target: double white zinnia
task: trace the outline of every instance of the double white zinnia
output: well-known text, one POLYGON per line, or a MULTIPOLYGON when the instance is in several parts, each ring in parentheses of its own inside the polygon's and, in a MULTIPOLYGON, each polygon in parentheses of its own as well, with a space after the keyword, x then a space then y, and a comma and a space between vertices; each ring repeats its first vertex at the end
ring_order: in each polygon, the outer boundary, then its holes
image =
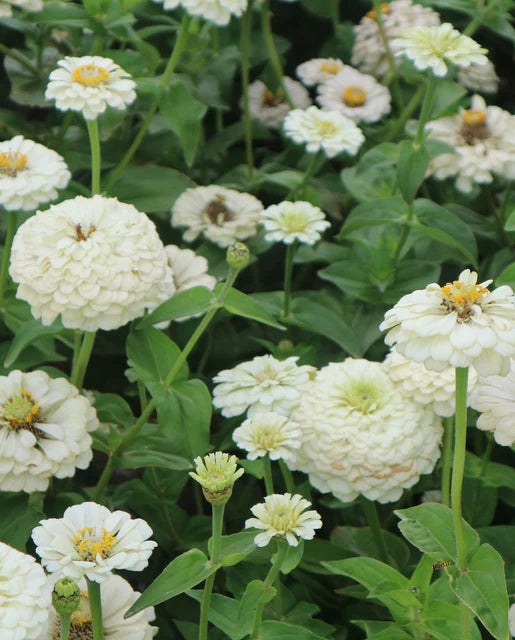
POLYGON ((285 201, 276 205, 271 205, 262 212, 262 224, 266 231, 265 239, 271 242, 282 242, 286 244, 291 244, 296 241, 305 244, 312 245, 320 240, 322 231, 331 226, 321 209, 305 201, 285 201))
POLYGON ((292 456, 292 451, 299 447, 301 432, 297 423, 291 421, 285 416, 272 412, 261 412, 244 421, 233 433, 233 439, 239 448, 247 451, 249 461, 268 455, 271 460, 288 459, 292 456))

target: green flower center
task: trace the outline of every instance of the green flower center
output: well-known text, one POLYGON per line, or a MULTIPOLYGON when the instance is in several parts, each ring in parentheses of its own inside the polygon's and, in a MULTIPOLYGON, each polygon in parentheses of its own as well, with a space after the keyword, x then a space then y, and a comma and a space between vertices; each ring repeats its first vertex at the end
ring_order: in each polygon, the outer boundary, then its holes
POLYGON ((382 389, 365 380, 356 380, 351 382, 341 389, 341 394, 340 398, 343 405, 350 407, 364 414, 372 413, 377 410, 382 401, 383 395, 382 389))
POLYGON ((25 429, 30 431, 36 435, 43 435, 43 432, 33 425, 40 420, 40 408, 32 396, 30 392, 22 390, 20 393, 12 396, 5 402, 2 408, 2 421, 10 428, 14 430, 25 429))

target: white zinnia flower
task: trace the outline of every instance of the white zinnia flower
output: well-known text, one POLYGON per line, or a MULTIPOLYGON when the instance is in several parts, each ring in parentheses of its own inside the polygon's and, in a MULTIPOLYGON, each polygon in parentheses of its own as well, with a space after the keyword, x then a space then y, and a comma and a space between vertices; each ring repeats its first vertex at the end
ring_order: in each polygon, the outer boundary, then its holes
POLYGON ((87 398, 79 394, 78 390, 64 378, 51 378, 44 371, 23 372, 15 370, 0 378, 0 491, 46 491, 51 477, 63 478, 74 476, 76 468, 87 469, 92 458, 92 439, 88 432, 95 430, 99 425, 95 410, 87 398))
POLYGON ((355 122, 361 121, 371 123, 376 122, 389 113, 391 99, 389 91, 386 87, 380 84, 370 75, 363 74, 351 67, 345 65, 336 75, 319 86, 317 100, 323 109, 338 111, 355 122))
POLYGON ((222 415, 226 417, 241 415, 250 406, 249 415, 253 415, 260 412, 272 412, 288 415, 298 404, 304 390, 310 381, 315 369, 310 365, 297 366, 298 357, 290 357, 284 360, 280 361, 269 355, 255 357, 250 361, 242 363, 231 369, 222 371, 212 379, 216 384, 213 390, 213 405, 217 408, 222 409, 222 415))
POLYGON ((172 275, 163 246, 152 221, 132 205, 122 203, 115 199, 95 195, 91 199, 80 196, 51 207, 49 212, 38 212, 20 226, 13 241, 10 271, 13 280, 19 284, 17 297, 30 303, 33 316, 42 319, 43 325, 50 325, 60 313, 63 324, 68 328, 90 331, 115 329, 142 315, 146 308, 154 308, 174 293, 172 275))
POLYGON ((35 12, 40 11, 43 7, 43 0, 0 0, 0 17, 10 17, 12 14, 12 7, 18 7, 26 11, 31 12, 35 12))
POLYGON ((6 210, 22 210, 31 211, 37 208, 40 204, 55 199, 58 194, 57 190, 66 187, 70 179, 71 175, 63 158, 56 152, 42 145, 18 135, 10 140, 0 142, 0 203, 6 210))
POLYGON ((488 59, 487 64, 483 65, 473 64, 465 68, 459 69, 458 74, 458 83, 468 89, 482 93, 497 93, 499 84, 499 78, 496 73, 495 68, 492 62, 488 59))
MULTIPOLYGON (((392 380, 400 387, 407 397, 424 405, 431 405, 436 414, 443 417, 451 417, 455 412, 455 369, 450 366, 442 371, 432 371, 428 369, 421 363, 416 362, 405 357, 396 351, 392 351, 388 355, 383 364, 386 371, 392 380)), ((468 379, 468 394, 473 390, 478 378, 476 371, 471 368, 468 379)))
POLYGON ((470 405, 482 414, 477 421, 477 427, 482 430, 492 432, 497 443, 504 446, 513 446, 515 442, 515 360, 511 359, 509 373, 505 376, 494 375, 480 378, 470 398, 470 405))
POLYGON ((191 242, 201 235, 222 248, 226 248, 238 240, 245 239, 256 234, 257 226, 263 207, 262 203, 252 195, 223 187, 214 185, 186 189, 173 204, 171 223, 174 227, 188 227, 182 236, 186 242, 191 242))
MULTIPOLYGON (((248 86, 249 106, 250 117, 257 120, 267 127, 274 129, 280 129, 285 117, 291 109, 282 89, 280 89, 275 93, 269 90, 265 84, 260 80, 256 80, 248 86)), ((300 108, 307 108, 311 103, 311 99, 307 90, 298 82, 288 77, 284 77, 283 80, 285 87, 295 107, 300 108)))
POLYGON ((361 494, 370 499, 383 503, 397 500, 404 489, 413 486, 422 474, 431 472, 440 454, 439 449, 442 433, 441 421, 432 410, 406 397, 401 387, 394 384, 380 363, 350 358, 341 363, 332 363, 320 370, 312 384, 303 394, 299 409, 292 414, 292 419, 298 422, 301 428, 301 447, 295 451, 295 461, 288 461, 288 467, 308 473, 312 485, 323 492, 331 492, 343 502, 349 502, 361 494))
POLYGON ((273 537, 278 537, 286 540, 289 545, 296 547, 298 543, 297 537, 309 540, 313 539, 316 529, 322 528, 322 522, 319 514, 316 510, 305 511, 312 504, 299 495, 287 494, 274 494, 265 497, 265 502, 253 506, 250 511, 257 517, 246 520, 244 528, 255 528, 263 530, 253 540, 258 547, 265 547, 273 537))
MULTIPOLYGON (((124 579, 117 575, 109 575, 102 584, 101 589, 102 623, 104 640, 151 640, 158 632, 158 628, 149 625, 155 618, 154 607, 149 607, 126 619, 124 614, 140 596, 139 592, 133 590, 130 584, 124 579)), ((81 590, 81 598, 79 608, 71 615, 70 634, 70 639, 79 640, 88 640, 92 639, 92 622, 86 581, 82 579, 77 583, 81 590)), ((49 610, 50 616, 49 624, 45 633, 39 636, 37 640, 54 640, 60 637, 61 623, 52 605, 49 610)), ((55 579, 55 574, 47 577, 48 585, 53 586, 55 579)))
POLYGON ((304 85, 309 86, 313 86, 328 80, 336 75, 343 66, 343 62, 341 60, 333 58, 315 58, 307 61, 297 66, 296 73, 304 85))
POLYGON ((509 626, 510 634, 515 637, 515 604, 512 604, 509 610, 509 626))
POLYGON ((39 526, 33 530, 32 537, 36 546, 36 550, 48 572, 55 573, 57 577, 67 576, 76 580, 84 576, 95 582, 102 582, 116 569, 139 571, 147 566, 149 557, 157 543, 148 539, 152 534, 152 530, 144 520, 131 518, 129 514, 123 511, 111 512, 105 507, 91 501, 66 508, 62 519, 53 518, 41 521, 39 526))
POLYGON ((444 179, 456 176, 456 186, 460 191, 468 193, 472 190, 474 183, 481 184, 493 182, 493 173, 503 176, 510 180, 515 178, 515 116, 496 106, 487 106, 483 98, 474 94, 471 104, 472 109, 462 110, 458 114, 431 121, 425 125, 431 139, 441 140, 454 147, 454 153, 445 153, 436 157, 430 162, 428 173, 438 179, 444 179))
MULTIPOLYGON (((379 29, 376 11, 372 10, 365 15, 358 25, 354 26, 355 39, 352 52, 351 63, 364 72, 379 77, 385 76, 389 69, 389 64, 384 42, 379 29)), ((382 20, 390 49, 395 54, 398 49, 394 43, 394 39, 404 30, 418 26, 436 26, 440 24, 439 15, 432 9, 413 2, 409 0, 394 0, 389 3, 382 3, 382 20)), ((400 65, 400 60, 396 58, 396 63, 400 65)))
POLYGON ((0 637, 4 640, 36 640, 46 627, 49 615, 49 608, 51 604, 51 589, 48 585, 44 571, 32 556, 21 552, 0 541, 0 637))
POLYGON ((486 287, 493 281, 489 280, 477 285, 477 273, 466 269, 459 275, 459 279, 442 287, 435 283, 429 284, 424 290, 417 290, 402 297, 396 305, 386 313, 384 322, 379 326, 381 330, 390 329, 384 341, 409 359, 424 363, 429 370, 443 371, 450 365, 454 367, 474 367, 480 376, 506 375, 510 367, 510 356, 515 354, 515 300, 512 289, 507 284, 490 292, 486 287))
POLYGON ((306 110, 296 109, 289 112, 284 121, 284 130, 287 136, 300 145, 306 142, 306 152, 315 153, 322 149, 329 158, 331 158, 344 151, 354 156, 365 139, 361 131, 353 121, 336 111, 323 111, 312 105, 306 110))
POLYGON ((275 205, 271 205, 262 212, 262 224, 266 231, 265 239, 271 242, 282 242, 290 244, 297 240, 303 244, 314 245, 321 237, 321 232, 331 226, 321 209, 305 201, 285 201, 275 205))
POLYGON ((81 111, 86 119, 93 120, 103 113, 108 105, 122 110, 136 98, 135 88, 136 84, 128 73, 110 59, 97 56, 67 57, 57 62, 60 68, 51 72, 45 95, 46 100, 55 99, 57 108, 63 111, 71 110, 81 111))
POLYGON ((174 9, 180 4, 190 14, 196 16, 200 16, 221 26, 229 24, 231 14, 240 17, 246 8, 248 0, 152 0, 155 2, 163 2, 164 10, 174 9))
POLYGON ((292 456, 292 450, 300 446, 299 438, 301 434, 298 424, 279 414, 271 412, 263 413, 259 412, 243 422, 241 426, 234 430, 233 439, 239 448, 248 451, 248 459, 253 460, 268 454, 271 460, 282 459, 286 460, 292 456))
POLYGON ((400 37, 393 41, 398 50, 395 55, 405 55, 412 60, 419 70, 431 69, 435 76, 446 76, 448 69, 448 64, 452 63, 460 67, 467 67, 472 64, 481 65, 486 65, 488 60, 484 54, 488 52, 471 38, 463 35, 449 23, 444 23, 437 27, 420 26, 402 32, 400 37))

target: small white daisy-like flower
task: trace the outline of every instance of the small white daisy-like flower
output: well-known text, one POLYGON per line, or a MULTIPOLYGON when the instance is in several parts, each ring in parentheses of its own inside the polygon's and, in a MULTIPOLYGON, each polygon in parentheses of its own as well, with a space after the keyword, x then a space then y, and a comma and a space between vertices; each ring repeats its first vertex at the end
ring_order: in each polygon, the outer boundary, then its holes
MULTIPOLYGON (((158 628, 149 625, 155 618, 154 607, 149 607, 129 618, 125 618, 124 614, 140 596, 139 592, 133 590, 130 584, 124 579, 117 575, 110 575, 102 582, 101 591, 102 621, 103 635, 104 640, 151 640, 158 632, 158 628)), ((81 592, 79 608, 71 616, 69 638, 76 640, 88 640, 93 637, 92 620, 86 581, 82 579, 77 582, 81 592)), ((50 618, 46 633, 38 636, 38 640, 54 640, 60 637, 61 627, 61 622, 52 605, 49 610, 50 618)), ((55 574, 47 577, 48 584, 52 587, 55 580, 55 574)))
MULTIPOLYGON (((455 412, 455 369, 450 366, 440 372, 428 370, 422 363, 416 362, 405 357, 396 351, 391 351, 386 358, 383 365, 390 378, 402 389, 406 396, 424 405, 431 405, 436 414, 443 417, 451 417, 455 412)), ((476 371, 471 368, 468 379, 468 394, 473 390, 478 379, 476 371)), ((468 396, 470 405, 470 396, 468 396)))
POLYGON ((342 152, 346 152, 352 155, 356 154, 365 139, 361 131, 354 122, 337 111, 322 111, 314 105, 305 110, 296 109, 289 112, 284 121, 283 127, 286 135, 299 144, 306 144, 306 152, 315 153, 322 149, 330 159, 342 152))
POLYGON ((273 537, 285 539, 288 544, 295 547, 299 544, 298 538, 309 540, 313 539, 316 529, 322 528, 322 522, 319 513, 314 510, 306 511, 312 504, 300 496, 287 494, 274 494, 265 497, 265 502, 252 506, 251 511, 255 517, 245 521, 245 528, 255 528, 263 530, 254 539, 255 544, 259 547, 267 546, 273 537))
POLYGON ((33 530, 32 537, 36 546, 36 552, 41 558, 42 563, 49 573, 55 573, 57 577, 67 576, 76 580, 84 576, 95 582, 102 582, 116 569, 139 571, 147 566, 149 557, 157 543, 148 539, 152 534, 152 530, 144 520, 131 518, 129 514, 123 511, 111 511, 103 506, 90 501, 67 508, 60 519, 53 518, 40 521, 40 525, 33 530))
POLYGON ((239 17, 246 9, 248 0, 152 0, 155 2, 163 2, 164 10, 174 9, 180 5, 190 14, 194 16, 199 16, 220 26, 223 26, 228 24, 232 15, 239 17))
POLYGON ((228 501, 232 494, 232 489, 235 481, 243 475, 245 469, 237 468, 238 459, 235 456, 222 452, 217 452, 209 454, 203 458, 199 456, 194 460, 196 467, 194 472, 188 474, 201 485, 205 497, 211 504, 218 505, 223 505, 228 501))
POLYGON ((343 362, 330 364, 319 371, 315 379, 303 394, 299 407, 291 416, 301 427, 301 447, 294 451, 295 459, 286 461, 289 467, 307 473, 313 486, 323 492, 330 492, 345 503, 351 501, 361 494, 369 499, 384 503, 398 500, 404 489, 413 486, 421 475, 432 471, 440 454, 440 444, 443 430, 439 419, 430 407, 426 407, 408 398, 400 386, 395 385, 380 363, 348 358, 343 362))
POLYGON ((433 159, 429 165, 428 174, 442 180, 454 176, 457 189, 465 193, 472 191, 473 185, 493 182, 494 173, 510 179, 515 179, 515 116, 496 106, 487 106, 483 98, 478 95, 474 95, 471 102, 471 109, 461 110, 458 114, 431 121, 425 125, 431 139, 441 140, 454 147, 455 153, 444 153, 433 159))
POLYGON ((444 23, 437 27, 420 26, 402 32, 400 37, 394 40, 394 45, 399 48, 395 55, 405 55, 412 60, 416 67, 421 70, 432 69, 433 74, 441 77, 446 75, 448 70, 448 64, 454 64, 460 67, 467 67, 472 64, 481 65, 487 65, 488 59, 484 54, 488 52, 471 38, 463 35, 449 23, 444 23))
POLYGON ((436 371, 443 371, 450 365, 454 367, 474 367, 480 376, 506 375, 510 367, 510 356, 515 355, 515 298, 512 290, 507 284, 491 291, 487 288, 491 280, 477 284, 477 273, 465 269, 457 280, 442 287, 436 283, 429 284, 425 289, 415 291, 402 297, 396 305, 385 314, 385 319, 380 326, 381 330, 389 330, 384 341, 406 357, 417 362, 423 362, 427 368, 436 371))
MULTIPOLYGON (((355 41, 353 46, 351 62, 363 72, 379 77, 385 76, 389 69, 389 64, 384 42, 378 24, 377 14, 374 9, 365 15, 358 25, 354 26, 355 41)), ((382 20, 387 40, 390 48, 395 55, 397 49, 393 41, 404 30, 418 26, 436 26, 440 24, 439 15, 429 7, 425 7, 410 0, 394 0, 389 3, 381 3, 382 20)), ((395 62, 400 65, 400 60, 396 57, 395 62)))
POLYGON ((492 62, 488 59, 487 64, 483 65, 473 64, 465 68, 459 69, 458 74, 458 83, 463 86, 471 90, 481 93, 497 93, 499 84, 499 78, 496 73, 495 68, 492 62))
POLYGON ((0 142, 0 204, 7 210, 22 210, 31 211, 37 208, 40 204, 55 199, 58 194, 57 190, 66 187, 70 179, 71 175, 64 160, 58 153, 22 136, 18 135, 10 140, 0 142))
POLYGON ((296 71, 297 75, 304 85, 311 87, 317 85, 330 79, 336 75, 344 65, 341 60, 333 58, 315 58, 307 61, 297 66, 296 71))
POLYGON ((250 406, 249 415, 253 415, 260 412, 272 412, 288 415, 298 404, 305 388, 309 383, 315 371, 314 367, 307 365, 297 366, 298 357, 290 357, 281 361, 270 355, 257 356, 250 361, 242 363, 231 369, 222 371, 212 379, 216 384, 213 390, 213 405, 217 408, 222 409, 222 415, 226 417, 233 417, 241 414, 250 406))
POLYGON ((185 242, 191 242, 197 239, 200 235, 221 247, 226 248, 236 241, 248 238, 256 234, 258 221, 263 210, 263 204, 252 195, 223 187, 214 185, 191 188, 182 193, 173 205, 171 223, 175 227, 187 227, 183 234, 185 242))
POLYGON ((0 491, 46 491, 51 477, 63 478, 74 476, 76 468, 87 469, 92 458, 92 439, 89 433, 99 427, 96 412, 87 398, 79 394, 78 390, 64 378, 51 378, 44 371, 23 372, 15 370, 0 378, 0 491))
POLYGON ((301 432, 297 423, 291 421, 285 416, 271 412, 266 413, 256 413, 233 432, 233 439, 239 448, 248 451, 248 459, 253 460, 268 454, 271 460, 282 459, 286 460, 292 456, 292 450, 300 446, 299 436, 301 432))
POLYGON ((43 0, 0 0, 0 17, 10 17, 12 14, 12 8, 17 7, 29 12, 35 12, 40 11, 43 7, 43 0))
POLYGON ((89 120, 94 120, 109 106, 122 110, 136 98, 135 88, 136 84, 128 73, 110 59, 97 56, 67 57, 57 62, 59 68, 51 72, 45 95, 47 100, 55 99, 57 108, 63 111, 71 110, 82 112, 85 118, 89 120))
POLYGON ((482 430, 493 432, 496 442, 501 445, 512 447, 515 443, 515 360, 511 359, 509 373, 505 376, 494 375, 486 377, 481 377, 472 394, 469 402, 472 407, 482 414, 477 421, 477 427, 482 430))
POLYGON ((262 212, 262 224, 266 231, 265 239, 271 242, 282 242, 290 244, 297 240, 301 243, 311 245, 315 244, 321 237, 321 232, 331 226, 321 209, 305 201, 285 201, 276 205, 271 205, 262 212))
POLYGON ((0 637, 4 640, 39 640, 41 635, 47 627, 51 602, 51 588, 47 583, 46 577, 43 569, 32 556, 21 552, 0 541, 0 637))
POLYGON ((390 104, 391 98, 389 91, 386 87, 380 84, 370 75, 363 74, 351 67, 345 65, 336 75, 319 86, 317 100, 323 109, 338 111, 355 122, 363 121, 369 123, 376 122, 389 113, 391 108, 390 104))
POLYGON ((154 308, 174 293, 172 273, 168 265, 166 253, 152 221, 132 205, 119 202, 116 198, 106 198, 96 195, 91 198, 79 196, 54 206, 47 212, 39 211, 20 226, 13 241, 10 271, 13 280, 19 284, 17 297, 30 303, 33 316, 42 319, 43 325, 50 325, 60 314, 65 327, 90 331, 115 329, 142 315, 146 309, 154 308))
MULTIPOLYGON (((250 84, 248 89, 249 103, 249 111, 252 118, 259 121, 266 127, 274 129, 280 129, 285 117, 291 109, 282 89, 275 92, 270 91, 262 81, 257 80, 250 84)), ((307 90, 298 82, 288 77, 284 77, 283 81, 286 89, 295 107, 303 109, 311 105, 311 99, 307 90)))

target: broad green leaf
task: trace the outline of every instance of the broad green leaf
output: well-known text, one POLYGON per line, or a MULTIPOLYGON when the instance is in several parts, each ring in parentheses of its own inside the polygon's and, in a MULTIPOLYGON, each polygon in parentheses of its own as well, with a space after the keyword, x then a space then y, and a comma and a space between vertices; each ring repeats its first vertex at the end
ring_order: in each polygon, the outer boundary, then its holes
POLYGON ((21 551, 25 552, 26 548, 26 543, 30 536, 33 529, 45 515, 42 511, 42 497, 41 500, 41 505, 28 506, 28 496, 24 493, 0 493, 0 541, 13 547, 21 551))
POLYGON ((388 198, 381 198, 365 202, 360 204, 353 209, 348 216, 344 225, 340 231, 339 238, 342 238, 350 232, 363 227, 395 224, 403 224, 408 213, 408 206, 400 196, 395 196, 388 198))
MULTIPOLYGON (((438 640, 456 640, 462 637, 462 632, 461 615, 459 606, 451 604, 447 602, 436 600, 429 600, 425 605, 421 613, 422 624, 422 628, 434 638, 438 640)), ((481 640, 481 633, 469 614, 469 619, 470 636, 471 640, 481 640)))
POLYGON ((140 320, 137 325, 139 329, 152 326, 161 322, 178 319, 204 313, 214 304, 214 295, 212 291, 206 287, 202 286, 198 286, 174 294, 171 298, 160 305, 151 313, 140 320))
POLYGON ((285 557, 282 565, 281 566, 281 573, 287 574, 294 570, 298 565, 302 559, 304 551, 304 541, 300 540, 298 545, 295 547, 288 545, 285 557))
MULTIPOLYGON (((238 616, 240 602, 236 599, 214 593, 211 598, 208 615, 208 620, 225 634, 231 640, 240 640, 250 633, 253 616, 253 610, 249 608, 246 619, 239 621, 238 616)), ((186 594, 198 602, 202 602, 203 590, 189 590, 186 594)))
MULTIPOLYGON (((230 288, 224 300, 223 307, 232 314, 248 318, 268 325, 278 329, 284 330, 284 327, 276 322, 275 318, 259 303, 251 297, 235 289, 230 288)), ((218 295, 223 287, 222 283, 215 288, 215 294, 218 295)))
MULTIPOLYGON (((380 560, 380 555, 372 531, 370 527, 356 527, 341 526, 334 528, 331 534, 331 542, 335 545, 350 552, 355 555, 370 557, 380 560)), ((400 537, 389 532, 383 531, 386 546, 390 557, 398 567, 402 567, 406 565, 409 555, 409 551, 406 544, 400 537)))
POLYGON ((434 99, 432 105, 431 119, 435 119, 442 116, 447 109, 457 103, 461 98, 467 94, 467 90, 465 88, 450 80, 440 78, 437 84, 434 99))
POLYGON ((134 441, 137 446, 133 448, 125 450, 121 456, 117 459, 117 467, 125 468, 160 467, 166 469, 180 471, 192 469, 192 463, 187 459, 170 453, 157 446, 161 443, 163 447, 168 445, 168 441, 164 439, 160 439, 155 441, 144 439, 139 439, 134 441))
POLYGON ((262 623, 260 631, 260 637, 264 640, 324 640, 323 637, 318 635, 303 627, 282 622, 268 620, 262 623))
POLYGON ((212 565, 206 555, 198 549, 192 549, 175 558, 150 585, 129 609, 125 615, 126 618, 130 617, 150 606, 154 606, 187 591, 204 580, 218 569, 218 565, 212 565))
MULTIPOLYGON (((137 379, 146 384, 154 382, 163 383, 180 354, 180 350, 170 338, 159 330, 150 327, 142 330, 136 329, 129 334, 126 346, 128 362, 135 372, 137 379)), ((188 374, 187 362, 180 369, 174 380, 179 381, 185 379, 188 374)))
POLYGON ((515 288, 515 261, 505 268, 501 274, 495 279, 496 286, 507 285, 511 287, 511 288, 515 288))
POLYGON ((466 452, 465 469, 465 476, 471 478, 479 479, 484 486, 495 487, 508 487, 515 490, 515 470, 513 467, 499 463, 489 462, 484 465, 484 461, 479 457, 470 452, 466 452))
POLYGON ((425 176, 429 162, 429 155, 424 146, 415 146, 413 142, 407 140, 400 143, 400 151, 399 162, 397 168, 397 184, 405 201, 408 203, 412 202, 425 176))
MULTIPOLYGON (((254 542, 255 532, 242 532, 222 537, 220 561, 223 566, 232 566, 238 563, 255 550, 256 546, 254 542)), ((209 539, 209 548, 211 550, 212 538, 209 539)))
POLYGON ((66 29, 74 27, 82 29, 91 25, 89 17, 87 13, 80 5, 68 3, 56 2, 45 2, 42 11, 32 13, 27 13, 25 17, 26 20, 40 25, 45 24, 53 25, 59 28, 66 29))
POLYGON ((370 635, 367 638, 367 640, 413 640, 413 636, 407 633, 399 627, 394 628, 381 631, 376 634, 370 635))
POLYGON ((101 423, 112 423, 126 427, 130 427, 135 421, 132 411, 129 405, 121 396, 111 393, 105 393, 95 392, 94 406, 97 412, 97 417, 101 423))
POLYGON ((64 335, 71 340, 73 339, 73 331, 64 328, 59 318, 52 325, 46 326, 42 325, 41 320, 33 320, 23 324, 16 330, 14 338, 11 343, 10 347, 4 360, 4 366, 8 368, 13 364, 24 349, 35 341, 42 337, 51 337, 60 335, 64 335))

